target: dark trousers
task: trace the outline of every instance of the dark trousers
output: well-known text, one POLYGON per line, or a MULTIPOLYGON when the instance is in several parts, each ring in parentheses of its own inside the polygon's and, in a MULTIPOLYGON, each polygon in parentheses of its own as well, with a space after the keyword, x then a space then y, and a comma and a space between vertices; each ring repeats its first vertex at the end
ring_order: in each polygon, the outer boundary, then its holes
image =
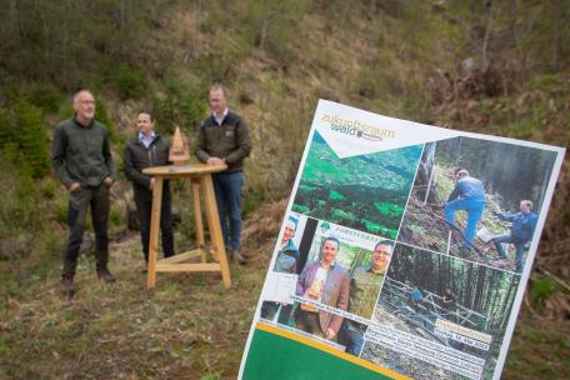
POLYGON ((213 180, 217 204, 224 240, 225 246, 230 249, 235 250, 239 250, 240 246, 241 224, 241 192, 244 182, 243 172, 239 172, 225 173, 218 173, 213 175, 213 180))
POLYGON ((293 309, 293 305, 287 304, 288 305, 280 305, 279 303, 270 301, 264 301, 262 305, 261 312, 261 317, 270 320, 274 320, 278 311, 280 306, 281 308, 278 316, 277 317, 277 322, 281 324, 288 325, 290 324, 290 319, 291 313, 293 309))
POLYGON ((320 326, 319 316, 317 312, 307 312, 301 309, 299 304, 295 312, 295 319, 296 327, 304 331, 324 339, 325 335, 320 326))
POLYGON ((107 230, 109 210, 110 209, 109 190, 106 185, 102 184, 96 187, 84 186, 70 194, 69 199, 68 217, 69 235, 67 248, 65 252, 63 273, 67 276, 74 276, 76 270, 77 262, 85 228, 86 216, 90 206, 93 227, 95 232, 96 244, 96 254, 97 270, 106 269, 109 255, 108 248, 108 235, 107 230))
MULTIPOLYGON (((150 237, 150 231, 152 204, 152 193, 138 188, 134 190, 134 195, 137 210, 137 214, 140 224, 141 240, 145 261, 148 262, 150 237)), ((171 194, 168 181, 164 182, 162 201, 160 226, 162 237, 162 244, 164 256, 169 257, 174 255, 174 243, 172 223, 172 207, 171 194)))
POLYGON ((524 265, 524 256, 525 246, 526 242, 521 242, 514 239, 511 235, 507 234, 508 235, 501 235, 493 239, 496 248, 498 253, 501 258, 507 258, 506 253, 502 245, 504 243, 509 243, 515 245, 516 257, 516 271, 520 273, 522 272, 524 265))
POLYGON ((353 322, 345 319, 344 320, 338 335, 338 342, 346 347, 346 352, 356 356, 360 355, 364 344, 364 331, 361 327, 357 326, 352 326, 353 322))

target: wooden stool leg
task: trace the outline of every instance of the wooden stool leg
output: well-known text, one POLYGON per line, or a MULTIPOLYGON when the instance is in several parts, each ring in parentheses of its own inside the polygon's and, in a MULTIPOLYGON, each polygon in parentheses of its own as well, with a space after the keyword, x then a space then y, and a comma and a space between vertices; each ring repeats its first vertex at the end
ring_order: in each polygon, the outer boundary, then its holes
POLYGON ((221 268, 223 281, 226 288, 231 287, 231 276, 226 254, 224 242, 216 201, 212 178, 209 174, 201 177, 201 184, 204 191, 206 207, 205 208, 208 226, 215 253, 216 254, 221 268))
POLYGON ((198 243, 198 248, 202 250, 201 256, 203 264, 207 261, 206 257, 205 246, 205 241, 203 224, 201 207, 200 198, 200 182, 192 179, 192 183, 193 201, 195 222, 197 245, 198 243))
POLYGON ((149 257, 147 279, 147 288, 153 288, 156 283, 156 266, 158 247, 162 201, 163 183, 163 178, 156 175, 153 190, 153 195, 151 217, 149 252, 149 257))

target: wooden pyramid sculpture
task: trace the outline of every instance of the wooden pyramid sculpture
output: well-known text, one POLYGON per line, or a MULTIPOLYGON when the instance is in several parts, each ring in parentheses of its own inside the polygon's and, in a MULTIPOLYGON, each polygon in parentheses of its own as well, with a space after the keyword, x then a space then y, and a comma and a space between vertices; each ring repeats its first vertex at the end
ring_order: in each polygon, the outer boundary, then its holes
POLYGON ((182 165, 186 164, 189 160, 189 146, 187 138, 181 132, 179 127, 176 128, 169 154, 169 161, 173 162, 176 165, 182 165))

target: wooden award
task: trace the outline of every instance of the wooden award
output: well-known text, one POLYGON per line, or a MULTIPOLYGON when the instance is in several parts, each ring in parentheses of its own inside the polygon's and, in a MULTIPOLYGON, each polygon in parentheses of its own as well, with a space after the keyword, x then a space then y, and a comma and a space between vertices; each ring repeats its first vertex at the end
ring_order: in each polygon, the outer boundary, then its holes
MULTIPOLYGON (((306 291, 304 297, 310 299, 319 300, 323 289, 324 284, 320 281, 314 281, 310 288, 306 291)), ((301 309, 308 312, 319 312, 316 306, 312 304, 307 303, 300 305, 301 309)))
POLYGON ((169 154, 169 161, 173 162, 176 165, 185 165, 189 160, 189 147, 188 140, 181 132, 179 127, 176 128, 169 154))

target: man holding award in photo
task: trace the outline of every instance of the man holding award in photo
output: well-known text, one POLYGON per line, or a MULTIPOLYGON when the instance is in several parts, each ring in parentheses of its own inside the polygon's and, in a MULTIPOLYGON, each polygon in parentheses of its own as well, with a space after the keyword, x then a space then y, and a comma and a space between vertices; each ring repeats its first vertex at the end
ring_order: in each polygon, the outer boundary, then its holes
MULTIPOLYGON (((298 280, 296 290, 297 295, 338 309, 347 310, 348 304, 350 282, 347 270, 335 262, 340 246, 340 241, 333 237, 326 237, 322 243, 320 251, 319 260, 305 267, 298 280)), ((317 336, 331 340, 336 337, 343 321, 342 317, 319 310, 315 305, 307 303, 299 305, 295 313, 296 326, 302 330, 317 336)))

